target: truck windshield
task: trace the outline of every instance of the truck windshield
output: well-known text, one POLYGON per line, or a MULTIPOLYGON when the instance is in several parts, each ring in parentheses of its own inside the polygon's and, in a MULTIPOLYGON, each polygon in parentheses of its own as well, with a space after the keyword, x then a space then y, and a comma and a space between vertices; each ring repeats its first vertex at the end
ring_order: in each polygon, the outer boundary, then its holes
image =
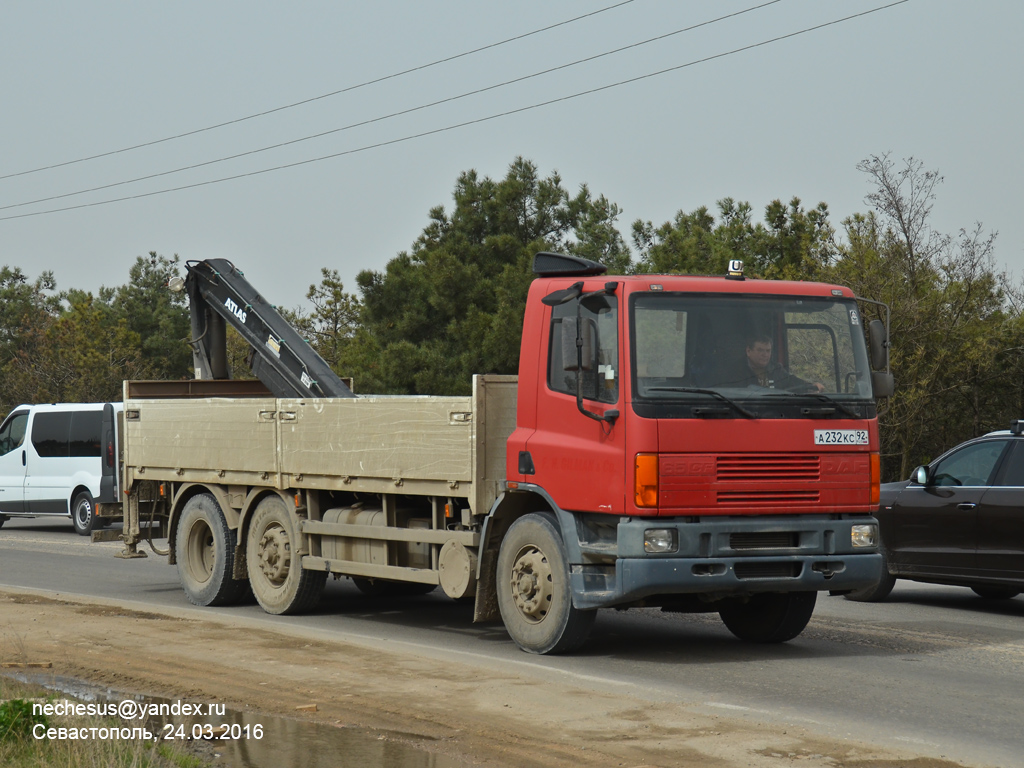
POLYGON ((634 401, 706 404, 733 416, 752 415, 760 406, 817 403, 831 406, 850 416, 861 412, 849 410, 851 405, 873 403, 863 324, 857 304, 853 299, 802 297, 673 294, 652 292, 634 296, 631 305, 632 365, 634 401))

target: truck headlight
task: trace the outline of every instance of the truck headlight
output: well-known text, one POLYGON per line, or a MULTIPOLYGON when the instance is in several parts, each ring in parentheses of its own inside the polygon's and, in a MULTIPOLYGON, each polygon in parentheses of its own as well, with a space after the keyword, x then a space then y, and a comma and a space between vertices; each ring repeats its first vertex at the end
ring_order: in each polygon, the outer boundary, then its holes
POLYGON ((678 545, 677 530, 668 528, 645 529, 644 544, 645 553, 654 554, 670 553, 678 551, 678 545))
POLYGON ((851 543, 854 548, 877 547, 879 541, 877 524, 861 524, 851 526, 851 543))

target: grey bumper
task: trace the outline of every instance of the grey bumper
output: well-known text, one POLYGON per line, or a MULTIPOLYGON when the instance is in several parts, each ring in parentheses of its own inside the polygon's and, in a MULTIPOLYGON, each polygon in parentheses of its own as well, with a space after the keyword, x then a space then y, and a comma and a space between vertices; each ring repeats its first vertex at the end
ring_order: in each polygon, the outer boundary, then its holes
POLYGON ((726 518, 690 522, 667 519, 625 520, 619 524, 617 554, 613 565, 609 563, 587 563, 587 545, 581 541, 581 560, 569 568, 574 605, 583 609, 629 604, 656 595, 703 595, 710 599, 769 592, 814 591, 844 591, 870 586, 882 577, 884 562, 876 548, 853 549, 851 542, 851 526, 877 523, 872 517, 832 519, 826 516, 791 516, 774 518, 726 518), (643 550, 644 531, 653 528, 675 528, 680 548, 672 555, 648 555, 643 550))

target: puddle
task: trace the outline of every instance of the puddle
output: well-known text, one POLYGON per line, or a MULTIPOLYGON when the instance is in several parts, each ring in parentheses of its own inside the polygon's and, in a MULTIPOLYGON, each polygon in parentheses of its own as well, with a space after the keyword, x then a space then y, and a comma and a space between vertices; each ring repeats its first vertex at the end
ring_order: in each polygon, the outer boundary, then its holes
MULTIPOLYGON (((416 746, 415 742, 428 740, 421 735, 346 727, 228 709, 218 705, 198 716, 180 714, 181 701, 127 694, 80 680, 36 673, 16 673, 6 670, 3 676, 62 694, 77 703, 109 705, 113 711, 126 700, 131 700, 151 713, 145 724, 151 734, 172 735, 180 746, 195 752, 216 766, 227 768, 335 768, 349 766, 361 768, 464 768, 465 764, 416 746), (193 736, 216 735, 213 739, 195 738, 191 747, 184 743, 193 736)), ((143 721, 120 721, 126 726, 140 726, 143 721)), ((73 716, 67 722, 68 727, 75 727, 73 716)))

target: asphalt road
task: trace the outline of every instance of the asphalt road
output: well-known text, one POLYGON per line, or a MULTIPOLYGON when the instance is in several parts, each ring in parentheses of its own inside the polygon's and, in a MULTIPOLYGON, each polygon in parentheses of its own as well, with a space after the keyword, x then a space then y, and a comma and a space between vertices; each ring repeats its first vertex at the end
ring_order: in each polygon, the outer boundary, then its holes
POLYGON ((380 604, 362 595, 346 580, 330 582, 317 613, 299 617, 270 617, 254 605, 217 609, 191 607, 180 588, 175 568, 159 557, 127 561, 114 558, 121 544, 93 544, 73 533, 69 520, 9 520, 0 531, 0 585, 119 600, 150 608, 159 606, 211 616, 244 616, 273 626, 288 625, 349 642, 389 647, 474 665, 507 666, 525 674, 559 675, 603 689, 624 691, 651 701, 685 701, 717 713, 803 727, 816 732, 961 761, 970 766, 1024 767, 1024 595, 1008 601, 984 601, 968 590, 899 582, 891 597, 883 604, 861 604, 821 594, 814 618, 800 638, 780 646, 751 646, 735 640, 714 615, 668 615, 652 609, 601 612, 588 645, 571 657, 536 657, 518 652, 499 624, 473 625, 471 607, 435 594, 380 604))

